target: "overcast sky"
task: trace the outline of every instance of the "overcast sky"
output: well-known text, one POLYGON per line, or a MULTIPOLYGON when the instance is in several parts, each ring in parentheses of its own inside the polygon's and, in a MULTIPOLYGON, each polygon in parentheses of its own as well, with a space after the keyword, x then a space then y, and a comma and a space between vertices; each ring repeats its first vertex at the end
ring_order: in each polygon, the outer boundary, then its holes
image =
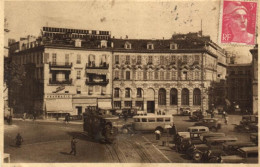
MULTIPOLYGON (((60 27, 75 28, 91 30, 106 30, 111 31, 112 35, 118 38, 128 36, 128 38, 146 39, 150 39, 154 38, 158 39, 167 38, 171 38, 171 34, 178 33, 198 32, 201 28, 201 19, 202 21, 202 29, 204 35, 210 35, 213 41, 217 42, 218 27, 220 6, 220 1, 199 1, 195 2, 187 1, 171 1, 171 2, 155 0, 149 0, 139 2, 135 1, 121 1, 117 0, 99 1, 95 0, 93 1, 80 1, 74 2, 52 1, 46 2, 18 1, 13 1, 5 2, 5 16, 8 22, 10 33, 6 34, 6 38, 13 38, 17 40, 21 37, 29 35, 29 34, 39 36, 41 27, 45 26, 60 27)), ((243 58, 242 62, 251 62, 251 56, 248 51, 248 49, 253 47, 228 47, 232 50, 235 50, 239 52, 243 58)))

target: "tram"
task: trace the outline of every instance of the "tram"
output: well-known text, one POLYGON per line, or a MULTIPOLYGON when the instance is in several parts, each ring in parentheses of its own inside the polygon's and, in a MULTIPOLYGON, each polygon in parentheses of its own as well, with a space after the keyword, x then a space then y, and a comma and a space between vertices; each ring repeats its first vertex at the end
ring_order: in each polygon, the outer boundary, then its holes
POLYGON ((119 119, 117 116, 114 116, 106 112, 108 112, 109 111, 100 109, 96 106, 89 106, 85 111, 85 113, 83 113, 83 121, 84 121, 83 125, 83 129, 88 135, 89 136, 95 139, 109 143, 113 143, 115 140, 118 133, 118 131, 117 126, 116 126, 119 119))

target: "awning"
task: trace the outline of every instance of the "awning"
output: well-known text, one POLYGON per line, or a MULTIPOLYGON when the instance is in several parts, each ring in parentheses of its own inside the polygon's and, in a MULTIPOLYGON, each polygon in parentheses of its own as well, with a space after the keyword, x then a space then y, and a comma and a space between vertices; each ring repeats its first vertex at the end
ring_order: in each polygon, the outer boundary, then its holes
POLYGON ((88 73, 95 74, 104 75, 108 74, 109 70, 108 72, 108 69, 87 69, 86 72, 88 73))
POLYGON ((98 107, 102 109, 112 109, 112 106, 111 99, 98 99, 98 107))
POLYGON ((64 113, 73 112, 72 101, 71 99, 50 99, 52 100, 47 100, 46 103, 46 110, 47 112, 64 113))

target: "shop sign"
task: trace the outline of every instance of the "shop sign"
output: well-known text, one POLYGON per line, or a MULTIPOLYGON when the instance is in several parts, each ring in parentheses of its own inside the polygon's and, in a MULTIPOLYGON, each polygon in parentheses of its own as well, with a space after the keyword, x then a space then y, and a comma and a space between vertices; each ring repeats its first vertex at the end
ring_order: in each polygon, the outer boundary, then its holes
POLYGON ((65 86, 60 86, 55 89, 57 90, 52 93, 55 93, 59 92, 65 89, 65 86))

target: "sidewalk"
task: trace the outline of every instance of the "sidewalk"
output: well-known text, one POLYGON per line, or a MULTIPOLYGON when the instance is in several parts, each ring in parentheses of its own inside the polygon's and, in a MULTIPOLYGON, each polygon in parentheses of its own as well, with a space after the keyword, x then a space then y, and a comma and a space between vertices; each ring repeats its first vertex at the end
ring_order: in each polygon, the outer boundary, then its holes
MULTIPOLYGON (((64 119, 58 119, 60 120, 52 119, 38 119, 34 120, 36 122, 44 122, 57 123, 61 123, 65 124, 65 123, 64 119)), ((68 124, 83 124, 83 120, 72 120, 71 122, 70 120, 68 124)), ((22 118, 13 118, 13 120, 18 121, 25 121, 32 122, 34 121, 31 119, 27 119, 23 120, 22 118)))

